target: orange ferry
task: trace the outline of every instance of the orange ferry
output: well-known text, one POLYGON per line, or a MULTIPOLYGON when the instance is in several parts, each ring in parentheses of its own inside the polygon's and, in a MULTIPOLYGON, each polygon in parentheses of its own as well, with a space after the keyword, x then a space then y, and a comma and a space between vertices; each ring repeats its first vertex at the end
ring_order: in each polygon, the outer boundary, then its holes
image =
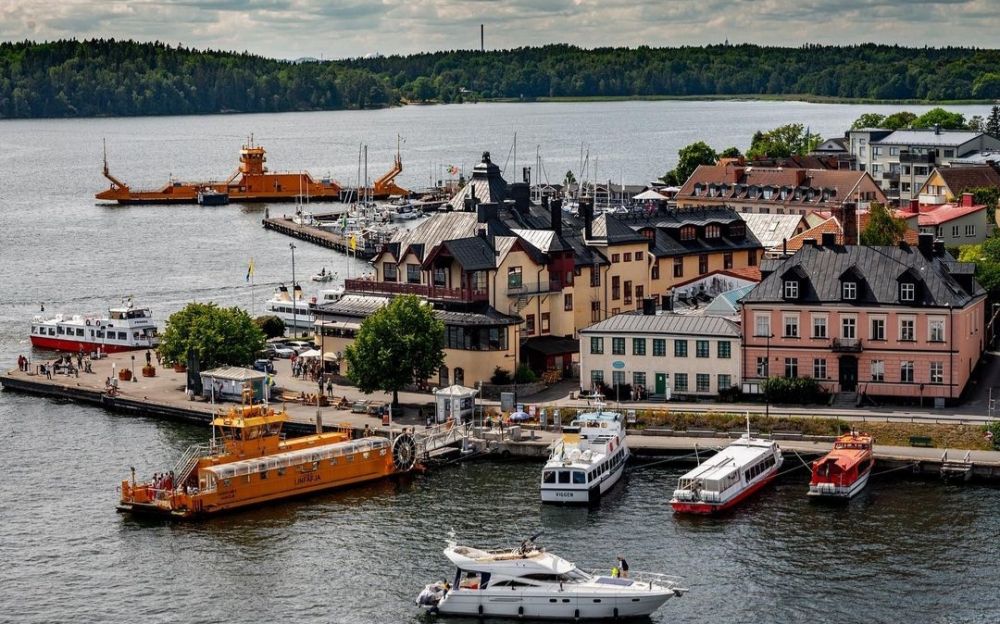
POLYGON ((839 436, 835 442, 833 450, 823 457, 813 462, 808 496, 818 498, 849 499, 866 486, 874 464, 873 449, 873 438, 866 434, 853 432, 839 436))
POLYGON ((288 417, 284 411, 277 413, 264 405, 234 407, 228 414, 215 417, 212 426, 222 432, 221 439, 214 436, 211 444, 191 446, 171 472, 153 481, 136 482, 134 467, 132 477, 121 482, 120 512, 180 519, 201 517, 244 507, 378 479, 411 470, 416 462, 416 445, 411 435, 397 435, 392 441, 384 437, 374 436, 351 440, 351 432, 328 432, 284 440, 281 430, 288 417))
MULTIPOLYGON (((344 190, 337 182, 327 178, 316 180, 307 172, 270 173, 267 168, 264 148, 254 144, 252 137, 248 143, 241 147, 239 168, 224 182, 186 182, 172 181, 158 190, 134 190, 109 172, 106 153, 104 159, 103 174, 110 182, 110 188, 96 194, 96 199, 117 202, 121 204, 161 204, 184 203, 217 204, 232 202, 274 202, 304 200, 317 201, 340 201, 344 190)), ((410 192, 395 184, 394 179, 403 169, 398 151, 392 169, 376 181, 371 189, 367 189, 367 195, 376 199, 383 199, 395 195, 407 196, 410 192)))

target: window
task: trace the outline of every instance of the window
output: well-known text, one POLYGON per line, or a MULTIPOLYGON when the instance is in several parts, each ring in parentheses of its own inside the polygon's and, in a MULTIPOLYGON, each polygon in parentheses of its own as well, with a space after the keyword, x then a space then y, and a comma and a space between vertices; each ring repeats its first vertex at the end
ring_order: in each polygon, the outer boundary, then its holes
POLYGON ((590 339, 590 350, 591 354, 600 355, 604 353, 604 341, 603 337, 593 337, 593 335, 590 339))
POLYGON ((633 372, 632 383, 634 387, 640 386, 645 387, 646 383, 646 372, 633 372))
POLYGON ((898 156, 899 154, 900 148, 898 147, 890 147, 889 150, 889 155, 892 156, 898 156))
POLYGON ((632 354, 635 356, 646 356, 646 344, 647 342, 645 338, 633 338, 632 343, 632 354))
POLYGON ((906 302, 913 302, 915 299, 915 284, 911 283, 900 283, 900 300, 906 302))
POLYGON ((770 316, 766 314, 755 315, 755 331, 754 335, 760 337, 766 337, 770 336, 770 316))
POLYGON ((666 340, 654 338, 653 341, 653 357, 666 357, 666 340))
POLYGON ((678 278, 683 277, 683 258, 679 257, 675 257, 673 261, 673 277, 678 278))
POLYGON ((842 299, 847 300, 856 300, 857 296, 857 282, 842 282, 842 299))
POLYGON ((901 363, 900 376, 900 381, 903 383, 913 383, 914 377, 914 365, 913 361, 904 361, 901 363))
POLYGON ((900 319, 899 338, 900 341, 915 341, 915 319, 903 319, 900 319))
POLYGON ((685 373, 676 373, 675 376, 674 390, 681 392, 686 392, 688 389, 688 375, 685 373))
POLYGON ((599 266, 595 264, 591 267, 590 278, 590 283, 591 287, 599 287, 601 284, 601 280, 599 266))
POLYGON ((812 338, 827 338, 827 317, 824 315, 814 315, 812 318, 812 338))
POLYGON ((591 301, 591 322, 597 322, 601 320, 600 301, 591 301))
POLYGON ((757 377, 762 378, 766 378, 769 376, 768 367, 768 361, 766 357, 762 357, 758 356, 756 359, 756 369, 757 377))
POLYGON ((632 296, 633 292, 631 280, 624 280, 624 304, 629 306, 632 302, 632 296))
POLYGON ((930 383, 935 384, 943 384, 943 362, 930 362, 930 383))
POLYGON ((854 339, 857 337, 856 326, 857 321, 855 317, 842 317, 842 325, 841 338, 848 339, 854 339))
POLYGON ((787 299, 798 299, 799 286, 798 282, 794 280, 786 280, 784 283, 784 297, 787 299))
POLYGON ((799 318, 797 314, 795 315, 786 315, 784 318, 784 337, 791 338, 799 338, 799 318))
POLYGON ((687 340, 674 340, 674 357, 688 357, 688 345, 687 340))
POLYGON ((540 333, 544 334, 548 334, 550 331, 550 313, 546 312, 541 314, 540 325, 540 333))
POLYGON ((960 227, 957 225, 953 225, 951 231, 951 236, 954 238, 960 237, 959 236, 960 227))
POLYGON ((719 374, 717 378, 718 381, 717 386, 719 391, 721 391, 732 387, 731 375, 726 374, 719 374))
POLYGON ((721 238, 721 229, 719 225, 715 224, 711 224, 706 226, 705 231, 705 237, 709 239, 721 238))
POLYGON ((699 254, 699 274, 705 274, 708 272, 709 258, 708 254, 699 254))
POLYGON ((591 387, 595 389, 603 385, 604 381, 604 374, 603 370, 591 370, 591 387))
POLYGON ((620 262, 620 254, 616 253, 615 253, 611 255, 612 263, 616 263, 620 262))
POLYGON ((873 360, 871 363, 871 381, 876 382, 884 382, 885 365, 884 361, 880 360, 873 360))
POLYGON ((637 251, 634 253, 634 257, 635 261, 641 261, 643 258, 643 252, 641 251, 637 251))
POLYGON ((397 274, 397 267, 394 263, 388 262, 383 262, 383 277, 384 281, 395 282, 398 280, 397 274))
POLYGON ((731 341, 719 341, 717 344, 717 357, 720 359, 731 359, 731 341))
POLYGON ((785 358, 785 378, 796 378, 798 375, 797 358, 785 358))
POLYGON ((710 392, 710 375, 706 374, 698 373, 696 376, 696 392, 710 392))
POLYGON ((443 287, 447 285, 447 269, 442 267, 438 267, 433 270, 433 286, 443 287))
POLYGON ((621 337, 612 337, 612 354, 617 355, 625 355, 625 338, 621 337))
POLYGON ((976 227, 973 223, 972 225, 965 225, 965 237, 976 237, 976 227))
POLYGON ((611 297, 613 300, 617 300, 621 298, 620 276, 612 276, 612 292, 611 297))
POLYGON ((756 250, 752 249, 747 251, 747 262, 748 266, 757 266, 757 255, 756 250))
POLYGON ((572 293, 564 294, 564 310, 569 311, 573 310, 573 297, 572 293))
POLYGON ((816 379, 827 379, 827 363, 825 358, 815 358, 813 364, 813 377, 816 379))
POLYGON ((885 318, 871 318, 870 321, 871 328, 870 335, 871 340, 881 341, 885 340, 885 318))
POLYGON ((733 256, 732 252, 725 252, 723 256, 724 263, 724 269, 728 270, 733 268, 733 256))
POLYGON ((535 314, 530 314, 526 315, 525 326, 525 335, 533 335, 535 332, 535 314))
POLYGON ((613 385, 616 389, 625 384, 625 371, 612 371, 612 381, 613 385))
POLYGON ((705 340, 696 340, 696 358, 707 358, 710 356, 710 352, 709 341, 705 340))
POLYGON ((659 263, 658 261, 652 265, 651 274, 651 279, 656 280, 660 278, 659 263))
POLYGON ((641 305, 644 297, 644 287, 641 285, 637 285, 635 288, 635 297, 637 304, 637 309, 641 309, 641 305))
POLYGON ((421 282, 420 273, 420 264, 406 264, 407 274, 407 283, 414 284, 418 284, 421 282))
POLYGON ((522 267, 518 266, 516 267, 508 267, 508 288, 514 289, 518 289, 522 287, 522 267))
POLYGON ((931 342, 944 342, 944 319, 929 319, 929 335, 928 340, 931 342))
POLYGON ((628 262, 632 261, 632 253, 630 252, 625 252, 623 256, 623 260, 624 262, 628 262))
POLYGON ((953 149, 944 149, 943 152, 943 157, 948 158, 953 158, 955 155, 955 150, 953 149))
POLYGON ((690 241, 696 239, 696 230, 695 226, 691 225, 685 225, 680 230, 680 240, 685 241, 690 241))

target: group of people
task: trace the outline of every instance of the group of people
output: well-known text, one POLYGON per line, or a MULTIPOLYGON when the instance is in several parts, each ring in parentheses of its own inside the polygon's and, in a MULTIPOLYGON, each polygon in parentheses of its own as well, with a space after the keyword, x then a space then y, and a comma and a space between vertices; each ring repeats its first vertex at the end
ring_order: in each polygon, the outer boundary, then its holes
POLYGON ((611 568, 611 576, 614 577, 628 578, 629 574, 629 566, 626 560, 620 554, 617 558, 617 564, 611 568))
MULTIPOLYGON (((77 355, 75 365, 73 355, 63 355, 52 362, 43 362, 36 365, 35 373, 48 379, 52 379, 53 374, 57 374, 61 373, 70 376, 79 377, 79 373, 81 369, 85 372, 92 373, 91 362, 90 357, 86 357, 81 353, 77 355)), ((31 360, 25 355, 18 356, 18 369, 23 372, 30 372, 31 366, 31 360)))
POLYGON ((154 473, 151 483, 152 489, 160 491, 172 491, 174 486, 174 472, 170 471, 169 473, 154 473))

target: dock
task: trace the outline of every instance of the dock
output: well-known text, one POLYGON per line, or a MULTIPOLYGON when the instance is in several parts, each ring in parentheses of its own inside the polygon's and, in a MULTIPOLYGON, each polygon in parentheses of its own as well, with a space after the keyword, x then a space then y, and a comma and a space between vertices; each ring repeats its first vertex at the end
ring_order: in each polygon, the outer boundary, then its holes
POLYGON ((282 234, 367 260, 373 258, 378 252, 377 246, 366 244, 364 240, 359 240, 355 249, 351 249, 349 235, 318 227, 296 224, 290 218, 262 218, 262 224, 265 229, 272 230, 282 234))

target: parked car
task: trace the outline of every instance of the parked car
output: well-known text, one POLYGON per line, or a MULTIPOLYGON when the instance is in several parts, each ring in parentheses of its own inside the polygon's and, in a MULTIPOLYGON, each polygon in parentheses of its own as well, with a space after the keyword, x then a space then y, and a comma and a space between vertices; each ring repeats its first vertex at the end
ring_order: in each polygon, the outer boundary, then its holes
POLYGON ((291 341, 286 341, 285 346, 294 350, 298 354, 300 354, 313 349, 315 347, 311 342, 298 340, 291 341))
POLYGON ((275 357, 280 358, 290 358, 297 353, 293 348, 285 346, 280 346, 274 348, 275 357))
POLYGON ((263 372, 271 374, 275 374, 275 369, 270 359, 264 359, 262 358, 255 361, 253 365, 253 369, 263 372))

